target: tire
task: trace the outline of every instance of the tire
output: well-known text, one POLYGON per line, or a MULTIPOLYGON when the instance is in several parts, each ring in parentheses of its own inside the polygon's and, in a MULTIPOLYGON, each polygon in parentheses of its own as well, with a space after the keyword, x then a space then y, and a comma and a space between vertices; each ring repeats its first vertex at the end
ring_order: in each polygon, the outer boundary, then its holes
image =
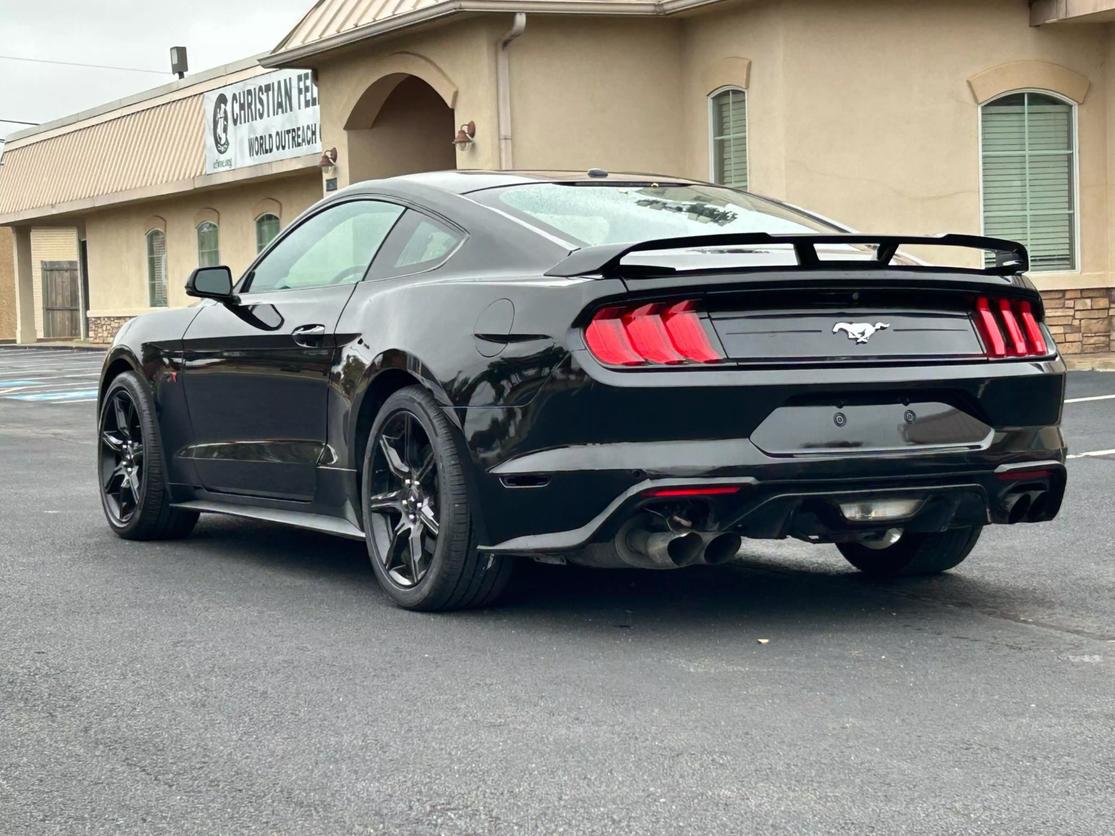
POLYGON ((396 391, 385 401, 371 428, 364 457, 361 490, 365 536, 370 560, 379 584, 397 605, 410 610, 441 611, 482 607, 494 603, 508 586, 512 569, 512 559, 480 554, 471 505, 464 441, 429 392, 417 385, 396 391))
POLYGON ((110 527, 117 536, 130 540, 154 540, 183 538, 190 533, 198 520, 198 514, 172 508, 154 402, 146 386, 134 372, 124 372, 112 380, 105 394, 98 419, 98 475, 102 507, 110 527))
POLYGON ((873 549, 859 543, 841 543, 837 545, 843 556, 856 568, 869 576, 884 578, 903 576, 936 574, 944 572, 960 564, 968 555, 978 540, 983 527, 978 525, 934 533, 904 533, 900 539, 891 546, 881 549, 873 549))

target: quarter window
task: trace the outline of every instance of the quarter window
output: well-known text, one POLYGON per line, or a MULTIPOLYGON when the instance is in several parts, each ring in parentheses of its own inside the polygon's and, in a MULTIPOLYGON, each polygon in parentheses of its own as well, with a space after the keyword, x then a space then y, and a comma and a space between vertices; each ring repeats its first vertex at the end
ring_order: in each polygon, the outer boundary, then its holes
POLYGON ((146 236, 148 272, 149 305, 153 307, 167 306, 167 275, 166 242, 165 234, 160 230, 150 230, 146 236))
POLYGON ((362 279, 370 263, 403 211, 403 207, 379 201, 357 200, 334 205, 309 218, 287 234, 260 262, 249 277, 247 289, 251 293, 355 283, 362 279))
POLYGON ((265 214, 256 219, 256 237, 257 253, 261 252, 277 237, 280 230, 280 222, 278 217, 273 214, 265 214))
POLYGON ((426 271, 437 267, 446 261, 464 238, 464 233, 418 212, 411 211, 397 224, 373 267, 373 275, 377 278, 397 277, 426 271))
POLYGON ((1009 94, 986 104, 981 109, 983 205, 984 230, 987 235, 1019 241, 1028 247, 1034 271, 1072 271, 1077 267, 1076 237, 1075 124, 1074 106, 1054 96, 1035 92, 1009 94))
POLYGON ((220 262, 219 247, 219 230, 217 224, 210 222, 204 222, 197 226, 198 258, 198 267, 205 267, 218 266, 220 262))
POLYGON ((726 88, 710 96, 711 178, 716 183, 746 190, 748 186, 748 149, 747 100, 745 91, 737 88, 726 88))

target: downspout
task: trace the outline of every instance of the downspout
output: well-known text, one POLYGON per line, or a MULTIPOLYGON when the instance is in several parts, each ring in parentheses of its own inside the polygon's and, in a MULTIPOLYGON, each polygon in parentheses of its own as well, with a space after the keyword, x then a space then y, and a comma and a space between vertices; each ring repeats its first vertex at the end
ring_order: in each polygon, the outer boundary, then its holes
POLYGON ((516 12, 511 27, 500 41, 497 53, 496 78, 498 113, 497 117, 499 140, 499 164, 501 170, 513 169, 513 143, 512 138, 509 45, 524 32, 526 25, 526 13, 516 12))

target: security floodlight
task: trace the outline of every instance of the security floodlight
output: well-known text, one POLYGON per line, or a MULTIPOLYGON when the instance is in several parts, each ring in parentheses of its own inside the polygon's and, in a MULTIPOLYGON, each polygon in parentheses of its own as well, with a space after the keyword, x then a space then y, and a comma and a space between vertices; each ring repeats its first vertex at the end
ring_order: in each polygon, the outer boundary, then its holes
POLYGON ((177 75, 179 79, 183 78, 188 69, 188 61, 187 48, 184 46, 175 46, 170 49, 171 67, 171 72, 177 75))

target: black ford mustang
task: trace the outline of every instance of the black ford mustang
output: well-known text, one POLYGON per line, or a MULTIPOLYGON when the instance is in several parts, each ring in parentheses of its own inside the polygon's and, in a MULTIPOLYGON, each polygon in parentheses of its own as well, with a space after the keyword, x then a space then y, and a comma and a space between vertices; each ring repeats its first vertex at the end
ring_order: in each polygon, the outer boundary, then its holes
POLYGON ((1059 427, 1066 370, 1044 325, 1042 299, 1028 280, 1026 249, 1012 242, 967 236, 924 238, 854 235, 808 213, 726 188, 670 178, 592 173, 585 175, 455 172, 417 175, 359 184, 323 200, 290 225, 235 284, 227 267, 198 269, 187 284, 200 305, 139 316, 121 330, 104 364, 99 411, 99 484, 109 525, 123 538, 183 537, 203 511, 239 515, 364 539, 381 586, 403 607, 432 610, 484 605, 501 594, 517 557, 592 565, 667 568, 732 560, 744 536, 834 543, 854 567, 877 576, 944 571, 963 561, 987 523, 1043 522, 1056 515, 1065 489, 1064 444, 1059 427), (896 251, 905 245, 945 250, 957 267, 938 267, 896 251))

